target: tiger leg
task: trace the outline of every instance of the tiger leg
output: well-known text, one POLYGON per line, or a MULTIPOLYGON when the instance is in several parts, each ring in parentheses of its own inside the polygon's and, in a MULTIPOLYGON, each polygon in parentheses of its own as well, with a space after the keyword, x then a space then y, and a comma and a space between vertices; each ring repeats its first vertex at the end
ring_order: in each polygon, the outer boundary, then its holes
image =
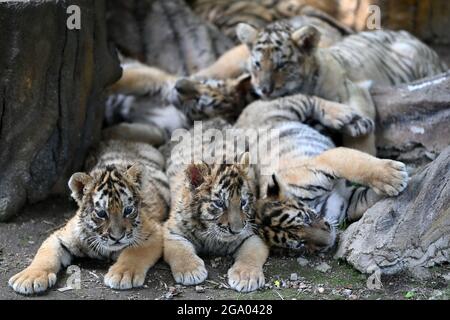
POLYGON ((343 199, 344 203, 346 203, 345 212, 343 212, 336 217, 333 222, 338 223, 338 224, 346 220, 349 222, 353 222, 359 220, 365 212, 377 202, 383 198, 383 196, 376 193, 371 188, 363 186, 356 186, 342 179, 336 186, 333 191, 339 194, 343 199))
POLYGON ((152 234, 149 239, 145 241, 145 243, 136 247, 130 247, 123 250, 120 254, 117 260, 110 268, 104 278, 104 283, 111 288, 123 290, 143 286, 148 269, 156 263, 162 255, 163 247, 163 237, 161 227, 155 223, 152 234))
MULTIPOLYGON (((376 113, 374 103, 368 88, 361 84, 356 84, 346 79, 345 84, 347 90, 348 98, 347 104, 359 112, 366 117, 375 121, 376 113)), ((354 135, 350 135, 344 131, 343 140, 343 145, 346 147, 358 150, 372 155, 376 155, 376 144, 374 131, 368 134, 355 137, 354 135)))
POLYGON ((263 272, 263 266, 267 259, 269 253, 269 249, 262 239, 258 236, 254 235, 244 241, 244 242, 235 254, 235 261, 232 267, 228 271, 228 282, 230 287, 240 292, 248 292, 256 290, 265 285, 265 280, 263 272))
POLYGON ((44 292, 55 284, 57 279, 57 274, 62 266, 66 266, 69 265, 73 255, 61 244, 62 239, 68 240, 67 233, 68 235, 69 224, 75 220, 71 220, 64 228, 59 230, 54 233, 44 241, 30 265, 27 268, 10 278, 8 282, 9 286, 18 293, 26 295, 36 294, 44 292))
POLYGON ((332 175, 372 188, 378 194, 383 195, 396 196, 407 187, 408 176, 405 165, 401 162, 384 159, 380 159, 359 151, 347 148, 341 147, 328 150, 316 157, 310 160, 310 165, 315 169, 322 170, 332 175))
POLYGON ((202 78, 224 79, 235 78, 242 74, 246 70, 245 66, 247 59, 251 56, 248 48, 244 43, 229 50, 219 57, 217 61, 208 67, 201 70, 194 74, 193 77, 198 78, 202 78))
POLYGON ((171 234, 169 230, 165 230, 164 245, 164 259, 170 266, 174 278, 176 282, 185 285, 193 285, 201 283, 207 278, 208 273, 205 267, 204 261, 197 255, 194 246, 185 238, 179 235, 171 234))
POLYGON ((141 66, 127 68, 123 70, 122 77, 115 83, 109 87, 109 93, 113 94, 138 95, 154 94, 167 87, 167 83, 176 81, 177 77, 157 68, 148 66, 142 64, 141 66))

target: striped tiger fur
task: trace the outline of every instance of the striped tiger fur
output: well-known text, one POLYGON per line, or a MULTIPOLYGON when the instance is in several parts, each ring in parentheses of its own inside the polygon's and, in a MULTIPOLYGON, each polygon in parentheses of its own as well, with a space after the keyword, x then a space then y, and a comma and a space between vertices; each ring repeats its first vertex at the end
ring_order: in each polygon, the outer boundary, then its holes
MULTIPOLYGON (((196 140, 185 139, 174 145, 168 163, 167 172, 173 197, 170 214, 164 230, 164 259, 170 265, 175 281, 185 285, 191 285, 203 282, 208 275, 203 261, 198 255, 205 254, 233 256, 236 260, 228 272, 228 282, 231 288, 243 292, 254 291, 265 284, 262 268, 268 256, 268 248, 255 231, 254 218, 255 189, 248 154, 244 153, 239 160, 228 163, 221 161, 210 162, 189 160, 194 155, 211 147, 212 143, 202 136, 195 136, 196 140)), ((205 129, 230 127, 224 120, 216 120, 204 121, 205 129)))
MULTIPOLYGON (((305 248, 311 252, 329 249, 335 242, 337 225, 345 220, 352 221, 358 220, 367 209, 384 196, 395 196, 407 187, 407 173, 403 163, 395 161, 379 159, 358 151, 346 148, 337 148, 329 138, 303 123, 305 112, 316 98, 296 95, 267 101, 257 101, 249 105, 243 112, 235 124, 235 128, 257 128, 266 132, 276 130, 278 135, 265 135, 263 139, 270 140, 264 144, 279 146, 269 152, 259 153, 256 175, 258 181, 260 198, 257 203, 256 223, 260 234, 270 246, 294 249, 305 248), (263 165, 267 166, 263 172, 263 165)), ((362 128, 365 120, 363 116, 359 121, 363 121, 362 128)))
MULTIPOLYGON (((248 67, 252 77, 252 85, 257 94, 265 98, 272 98, 297 93, 315 95, 329 100, 351 105, 368 117, 375 119, 375 109, 367 84, 392 85, 408 82, 440 73, 447 69, 434 51, 407 32, 380 31, 364 32, 350 36, 328 48, 319 48, 320 33, 314 26, 307 26, 294 30, 284 23, 273 23, 261 31, 247 24, 240 24, 237 30, 240 40, 248 46, 251 51, 248 67)), ((344 137, 344 145, 375 154, 375 139, 373 134, 358 138, 344 137)))
POLYGON ((72 194, 79 208, 74 217, 69 220, 66 225, 49 236, 41 246, 32 262, 27 268, 10 279, 9 284, 16 292, 27 295, 43 292, 55 284, 58 272, 61 268, 69 265, 73 257, 86 257, 116 261, 110 268, 104 279, 106 285, 115 289, 126 289, 142 286, 148 269, 156 263, 162 255, 163 247, 163 239, 162 222, 166 217, 169 208, 170 196, 167 178, 163 170, 165 161, 161 154, 155 149, 147 144, 120 140, 103 141, 91 155, 87 165, 90 167, 88 173, 74 173, 70 179, 69 184, 72 194))

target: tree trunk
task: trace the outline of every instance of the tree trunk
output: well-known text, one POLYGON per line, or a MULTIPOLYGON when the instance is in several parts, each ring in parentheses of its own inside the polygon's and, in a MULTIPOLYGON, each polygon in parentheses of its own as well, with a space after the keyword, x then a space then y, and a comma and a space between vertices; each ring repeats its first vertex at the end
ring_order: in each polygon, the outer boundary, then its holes
POLYGON ((104 1, 80 1, 69 1, 9 2, 0 4, 0 99, 0 221, 6 220, 18 212, 25 203, 33 203, 41 200, 52 194, 68 193, 67 182, 72 173, 81 168, 88 148, 99 139, 103 116, 103 103, 102 92, 105 87, 118 79, 121 71, 115 54, 107 45, 106 30, 104 11, 104 1), (68 5, 77 5, 81 10, 81 29, 68 30, 66 23, 72 12, 67 14, 68 5))

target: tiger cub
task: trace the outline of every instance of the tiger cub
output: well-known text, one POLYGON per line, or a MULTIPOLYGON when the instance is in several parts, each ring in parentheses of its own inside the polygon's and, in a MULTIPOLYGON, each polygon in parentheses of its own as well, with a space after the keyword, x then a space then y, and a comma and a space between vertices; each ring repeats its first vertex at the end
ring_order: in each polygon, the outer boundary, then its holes
MULTIPOLYGON (((235 290, 245 292, 256 290, 265 284, 263 266, 268 256, 268 249, 264 242, 255 232, 254 223, 255 186, 248 154, 244 152, 239 158, 227 163, 218 158, 211 162, 191 160, 192 155, 212 147, 208 139, 194 135, 195 140, 184 139, 173 147, 171 156, 168 160, 167 173, 169 177, 172 199, 170 215, 164 226, 164 259, 170 266, 175 281, 184 285, 192 285, 201 283, 208 277, 204 262, 198 255, 234 256, 235 262, 228 271, 228 284, 235 290)), ((203 123, 205 130, 209 127, 219 129, 229 126, 225 121, 214 119, 203 123)))
MULTIPOLYGON (((185 117, 186 125, 180 125, 177 127, 190 127, 194 121, 209 119, 220 116, 230 121, 235 121, 245 106, 258 98, 251 89, 250 75, 244 74, 235 79, 218 80, 214 79, 198 79, 183 77, 176 77, 156 68, 141 63, 137 63, 132 67, 124 69, 122 77, 110 88, 110 92, 115 94, 110 99, 110 104, 123 104, 126 109, 149 109, 152 97, 157 96, 161 101, 160 114, 171 105, 180 110, 185 117), (139 108, 139 104, 143 104, 143 108, 139 108)), ((161 118, 155 116, 153 120, 146 121, 154 125, 161 124, 161 118)), ((143 119, 148 112, 142 111, 143 119)), ((130 121, 140 121, 134 117, 130 121)), ((158 115, 154 110, 153 114, 158 115)))
POLYGON ((18 293, 27 295, 43 292, 55 284, 58 272, 61 268, 69 265, 73 257, 85 257, 117 260, 110 268, 104 279, 106 285, 115 289, 127 289, 143 285, 147 271, 162 256, 163 234, 161 223, 167 214, 170 198, 167 177, 163 171, 164 159, 156 149, 144 143, 128 142, 116 140, 103 142, 87 162, 96 163, 89 173, 74 173, 68 182, 72 195, 79 207, 74 217, 69 220, 66 225, 52 234, 44 241, 30 265, 23 271, 10 278, 9 285, 18 293))
MULTIPOLYGON (((329 47, 340 41, 345 37, 353 33, 351 29, 341 25, 334 19, 322 13, 314 12, 304 15, 300 15, 287 20, 280 20, 278 23, 295 30, 305 26, 311 25, 315 27, 321 32, 322 36, 317 46, 324 48, 329 47)), ((214 63, 207 67, 200 70, 191 76, 196 78, 205 79, 213 78, 218 79, 236 78, 241 74, 246 72, 247 66, 247 61, 251 54, 251 49, 246 44, 242 44, 230 49, 220 56, 214 63)), ((234 33, 239 37, 240 32, 235 29, 234 33)), ((265 23, 264 25, 259 27, 265 27, 265 23)))
MULTIPOLYGON (((268 101, 259 100, 249 105, 243 112, 235 124, 235 128, 247 129, 255 128, 268 132, 276 129, 277 135, 263 135, 258 141, 266 145, 277 146, 267 152, 259 153, 259 160, 256 172, 260 197, 256 206, 256 223, 260 234, 270 246, 294 249, 305 248, 311 252, 329 249, 335 242, 337 226, 345 220, 351 222, 359 219, 366 210, 384 196, 395 196, 406 188, 408 176, 403 162, 379 159, 359 151, 341 147, 337 149, 330 139, 312 128, 302 123, 305 114, 304 107, 312 98, 296 95, 268 101), (262 164, 268 165, 263 173, 262 164)), ((361 117, 359 128, 367 128, 364 123, 372 120, 361 117)), ((360 130, 358 134, 366 134, 368 130, 360 130)))
MULTIPOLYGON (((284 23, 274 23, 261 30, 244 23, 237 27, 238 37, 251 51, 248 67, 251 74, 253 87, 257 94, 264 98, 271 98, 298 93, 313 95, 329 100, 351 105, 368 117, 375 119, 375 110, 372 98, 366 85, 371 82, 383 85, 394 85, 413 81, 424 77, 436 75, 448 69, 433 50, 405 31, 381 31, 364 32, 347 37, 327 49, 318 47, 321 35, 315 26, 306 26, 296 29, 284 23)), ((376 153, 374 133, 360 138, 344 137, 344 145, 374 154, 376 153)))

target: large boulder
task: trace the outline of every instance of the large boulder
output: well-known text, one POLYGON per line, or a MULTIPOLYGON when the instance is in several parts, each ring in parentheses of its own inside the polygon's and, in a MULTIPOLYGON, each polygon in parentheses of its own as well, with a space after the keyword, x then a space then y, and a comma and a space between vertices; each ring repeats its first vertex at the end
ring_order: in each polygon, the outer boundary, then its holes
POLYGON ((99 139, 103 118, 103 89, 120 77, 121 70, 114 50, 108 47, 106 31, 104 1, 53 1, 6 2, 0 3, 0 110, 0 221, 6 220, 19 211, 24 204, 37 202, 52 194, 67 193, 67 181, 71 173, 81 168, 88 148, 99 139), (67 7, 76 4, 81 10, 81 20, 80 29, 69 30, 66 22, 73 12, 67 13, 67 7))
POLYGON ((435 160, 423 168, 412 177, 406 190, 398 197, 382 200, 369 209, 359 221, 351 224, 341 236, 335 257, 345 259, 358 270, 365 273, 371 273, 378 270, 386 274, 391 274, 409 269, 413 271, 419 269, 450 261, 450 147, 447 147, 435 160))

